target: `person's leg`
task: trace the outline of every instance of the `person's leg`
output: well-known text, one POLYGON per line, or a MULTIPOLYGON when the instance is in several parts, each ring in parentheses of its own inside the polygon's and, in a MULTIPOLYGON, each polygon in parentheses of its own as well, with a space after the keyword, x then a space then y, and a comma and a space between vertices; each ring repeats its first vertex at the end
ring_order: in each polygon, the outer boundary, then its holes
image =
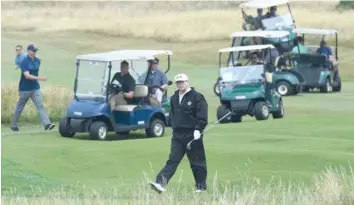
POLYGON ((19 94, 19 99, 16 106, 13 120, 12 121, 12 125, 11 129, 14 131, 18 131, 18 121, 26 104, 28 100, 31 96, 32 95, 32 91, 20 91, 19 94))
POLYGON ((182 141, 173 137, 172 136, 171 145, 171 146, 169 158, 164 167, 158 174, 156 178, 155 182, 163 186, 166 186, 174 174, 180 162, 184 156, 185 152, 185 147, 182 141))
POLYGON ((207 169, 205 152, 204 147, 203 140, 201 137, 201 139, 194 141, 192 145, 192 149, 188 151, 186 153, 189 160, 196 184, 195 185, 197 190, 206 190, 207 188, 206 182, 207 176, 207 169))
POLYGON ((52 124, 44 108, 42 101, 41 91, 39 89, 32 92, 31 98, 37 109, 40 115, 41 120, 43 125, 45 126, 45 130, 50 130, 54 128, 55 126, 56 125, 52 124))

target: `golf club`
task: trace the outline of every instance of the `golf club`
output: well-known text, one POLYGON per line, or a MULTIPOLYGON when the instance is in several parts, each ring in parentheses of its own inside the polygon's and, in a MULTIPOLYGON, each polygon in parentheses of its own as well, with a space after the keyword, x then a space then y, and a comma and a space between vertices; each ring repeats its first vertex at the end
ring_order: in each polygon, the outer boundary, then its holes
MULTIPOLYGON (((227 114, 226 114, 216 122, 212 125, 203 131, 201 134, 202 135, 208 131, 208 130, 214 126, 223 119, 232 113, 230 110, 227 114)), ((197 139, 194 139, 190 141, 187 145, 187 149, 190 150, 191 148, 191 143, 197 139)))

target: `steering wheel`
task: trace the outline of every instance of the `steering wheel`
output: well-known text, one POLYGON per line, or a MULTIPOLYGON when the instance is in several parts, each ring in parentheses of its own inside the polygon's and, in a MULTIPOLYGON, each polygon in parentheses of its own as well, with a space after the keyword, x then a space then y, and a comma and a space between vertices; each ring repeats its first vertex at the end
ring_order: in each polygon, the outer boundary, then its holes
POLYGON ((116 93, 114 94, 120 93, 124 92, 123 91, 122 87, 120 85, 114 84, 109 84, 109 89, 110 93, 116 93))

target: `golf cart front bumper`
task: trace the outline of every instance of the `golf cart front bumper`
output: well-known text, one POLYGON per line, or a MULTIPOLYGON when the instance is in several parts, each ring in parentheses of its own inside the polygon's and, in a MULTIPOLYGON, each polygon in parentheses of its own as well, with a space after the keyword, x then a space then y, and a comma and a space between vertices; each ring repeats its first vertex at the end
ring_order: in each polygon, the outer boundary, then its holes
POLYGON ((248 112, 250 103, 251 100, 246 99, 244 100, 235 100, 230 102, 230 107, 232 112, 235 113, 244 113, 248 112))

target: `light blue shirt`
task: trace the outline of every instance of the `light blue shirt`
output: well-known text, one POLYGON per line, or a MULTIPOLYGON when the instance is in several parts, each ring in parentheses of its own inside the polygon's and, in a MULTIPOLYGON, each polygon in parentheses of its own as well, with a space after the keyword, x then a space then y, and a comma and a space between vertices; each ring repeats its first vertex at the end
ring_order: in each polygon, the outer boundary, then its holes
POLYGON ((20 65, 24 58, 25 59, 27 57, 27 53, 23 52, 21 53, 23 54, 17 55, 16 55, 15 59, 15 63, 19 68, 20 65))

